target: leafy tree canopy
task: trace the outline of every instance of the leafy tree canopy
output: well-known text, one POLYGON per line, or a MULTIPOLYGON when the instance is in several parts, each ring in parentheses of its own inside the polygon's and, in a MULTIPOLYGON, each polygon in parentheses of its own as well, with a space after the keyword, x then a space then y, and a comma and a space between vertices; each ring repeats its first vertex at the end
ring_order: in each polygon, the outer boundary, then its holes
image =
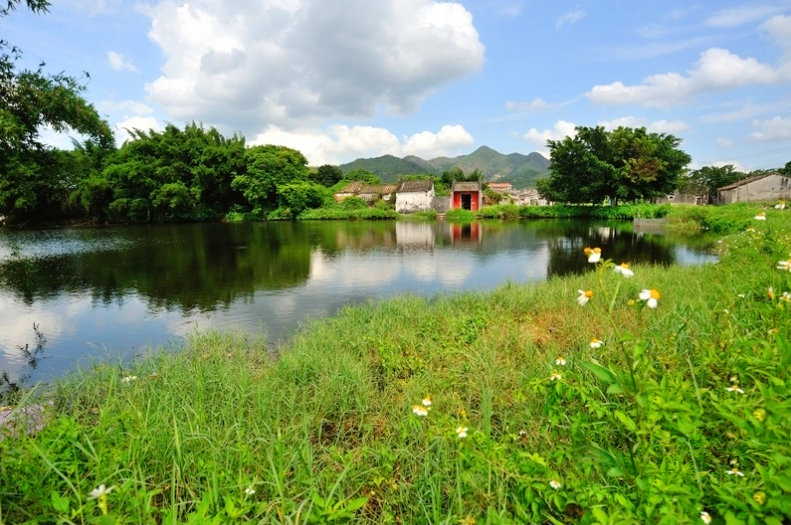
POLYGON ((364 169, 355 169, 348 172, 344 175, 344 180, 355 181, 361 181, 365 182, 369 184, 379 184, 383 181, 375 174, 371 172, 364 169))
POLYGON ((680 177, 679 190, 684 193, 699 195, 706 195, 709 203, 716 201, 718 188, 728 185, 741 179, 747 177, 747 174, 737 171, 732 164, 720 167, 708 166, 700 168, 680 177))
POLYGON ((669 134, 648 133, 645 128, 632 128, 620 127, 610 132, 600 126, 590 127, 578 126, 576 137, 566 137, 561 140, 548 140, 547 144, 551 154, 549 178, 537 182, 539 191, 547 199, 559 202, 582 203, 600 203, 608 199, 613 205, 620 201, 634 201, 652 198, 670 193, 677 187, 678 179, 685 167, 691 160, 690 156, 678 148, 681 140, 669 134))
POLYGON ((232 182, 232 187, 242 193, 249 204, 256 210, 261 211, 272 207, 277 201, 279 187, 290 183, 309 182, 309 172, 306 159, 301 152, 283 146, 265 145, 263 146, 254 146, 246 150, 245 154, 246 172, 235 177, 232 182))
POLYGON ((311 174, 311 179, 318 184, 327 187, 331 187, 344 178, 343 171, 337 166, 326 164, 321 166, 320 166, 316 172, 311 174))

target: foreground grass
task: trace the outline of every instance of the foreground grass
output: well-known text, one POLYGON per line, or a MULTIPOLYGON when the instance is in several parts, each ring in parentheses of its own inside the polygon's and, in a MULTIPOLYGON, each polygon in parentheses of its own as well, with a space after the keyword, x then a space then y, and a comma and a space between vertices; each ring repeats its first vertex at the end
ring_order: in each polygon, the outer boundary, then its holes
POLYGON ((272 360, 262 342, 233 334, 202 333, 193 337, 183 352, 154 354, 126 370, 104 365, 59 382, 46 397, 56 404, 47 426, 35 436, 9 437, 0 442, 0 523, 339 523, 350 520, 373 523, 565 523, 700 523, 705 511, 718 523, 787 523, 791 516, 791 359, 789 306, 781 293, 791 291, 791 272, 778 270, 778 260, 788 260, 791 243, 788 212, 769 210, 767 221, 754 221, 754 209, 734 213, 754 230, 724 236, 720 263, 695 268, 634 266, 635 277, 626 280, 608 267, 531 286, 506 286, 487 294, 464 294, 427 299, 408 296, 343 310, 337 317, 312 323, 272 360), (630 304, 645 287, 662 291, 657 309, 630 304), (116 487, 104 498, 88 499, 90 491, 103 484, 116 487), (576 304, 579 289, 594 291, 587 306, 576 304), (429 395, 431 404, 426 417, 412 412, 429 395), (591 348, 591 338, 604 340, 604 346, 591 348))

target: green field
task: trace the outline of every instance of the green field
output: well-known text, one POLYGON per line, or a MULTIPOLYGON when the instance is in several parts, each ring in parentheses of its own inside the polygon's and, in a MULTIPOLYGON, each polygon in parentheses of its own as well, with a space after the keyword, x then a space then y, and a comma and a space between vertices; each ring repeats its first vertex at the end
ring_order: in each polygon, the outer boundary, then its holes
POLYGON ((0 523, 492 523, 607 523, 703 523, 701 513, 708 513, 715 523, 780 525, 791 520, 791 272, 786 268, 791 254, 791 212, 766 209, 767 221, 754 220, 759 207, 731 206, 670 213, 677 225, 720 233, 720 263, 694 267, 632 266, 632 279, 616 273, 606 255, 586 273, 532 285, 508 285, 488 293, 466 293, 429 299, 407 296, 345 309, 333 318, 314 321, 275 353, 259 339, 231 333, 198 333, 178 352, 155 352, 128 368, 106 364, 25 393, 21 405, 52 401, 45 428, 33 436, 8 436, 0 442, 0 523), (643 289, 661 293, 656 309, 639 299, 643 289), (98 486, 114 487, 107 496, 88 497, 98 486), (580 290, 593 292, 587 304, 579 305, 580 290), (593 349, 592 338, 605 343, 593 349))

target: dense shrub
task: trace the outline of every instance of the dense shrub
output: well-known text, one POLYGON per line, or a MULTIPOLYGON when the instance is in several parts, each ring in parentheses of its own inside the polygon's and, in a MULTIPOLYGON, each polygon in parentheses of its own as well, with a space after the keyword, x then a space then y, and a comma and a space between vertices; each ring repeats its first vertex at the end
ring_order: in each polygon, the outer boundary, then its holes
POLYGON ((445 214, 445 219, 450 222, 471 222, 475 220, 476 216, 475 212, 458 208, 456 209, 450 210, 445 214))

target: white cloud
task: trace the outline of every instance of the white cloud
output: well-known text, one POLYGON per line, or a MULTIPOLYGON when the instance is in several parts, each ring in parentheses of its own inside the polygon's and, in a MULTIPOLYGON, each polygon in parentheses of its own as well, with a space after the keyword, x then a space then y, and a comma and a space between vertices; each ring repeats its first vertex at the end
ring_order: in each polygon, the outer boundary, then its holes
POLYGON ((645 78, 642 84, 628 86, 619 81, 611 84, 594 86, 586 95, 592 102, 605 105, 636 104, 658 107, 668 107, 689 101, 699 92, 725 90, 751 84, 766 84, 791 80, 791 68, 781 67, 777 68, 761 63, 752 57, 742 58, 722 48, 710 48, 702 53, 696 67, 685 76, 675 72, 653 75, 645 78))
POLYGON ((425 131, 400 139, 387 129, 368 126, 359 126, 333 125, 326 130, 308 129, 289 131, 270 124, 265 132, 258 134, 249 144, 277 144, 297 149, 305 155, 311 165, 338 164, 362 157, 373 157, 390 154, 398 156, 417 155, 426 158, 432 158, 453 153, 459 148, 474 143, 473 137, 460 125, 445 125, 436 133, 425 131))
POLYGON ((557 106, 554 104, 549 104, 540 98, 536 98, 529 102, 515 102, 510 100, 506 102, 506 109, 527 112, 546 110, 557 106))
POLYGON ((131 138, 129 131, 136 129, 144 131, 154 130, 161 131, 164 129, 160 121, 153 117, 147 116, 130 116, 115 125, 116 142, 123 143, 131 138))
POLYGON ((577 22, 583 18, 586 13, 581 10, 571 11, 565 12, 557 19, 556 24, 556 28, 559 29, 564 25, 571 25, 577 22))
POLYGON ((98 111, 108 113, 121 113, 139 115, 149 115, 154 112, 153 108, 142 102, 131 100, 125 100, 121 101, 100 101, 95 104, 98 111))
POLYGON ((667 121, 669 120, 660 120, 648 123, 646 119, 632 116, 628 116, 606 121, 599 121, 598 125, 603 127, 609 131, 613 130, 619 127, 628 127, 632 128, 645 127, 649 133, 676 133, 687 130, 690 126, 683 120, 667 121))
POLYGON ((745 24, 759 20, 776 13, 781 12, 787 8, 787 6, 779 5, 763 5, 755 3, 750 3, 734 8, 725 9, 713 15, 706 20, 706 24, 710 26, 727 28, 745 24))
POLYGON ((753 121, 752 126, 757 129, 750 135, 753 140, 765 142, 765 141, 786 140, 791 139, 791 117, 787 118, 783 118, 779 116, 776 116, 769 120, 757 120, 753 121))
POLYGON ((166 55, 161 76, 145 87, 152 101, 160 103, 173 120, 201 120, 228 130, 251 134, 264 128, 263 123, 289 129, 313 126, 329 117, 371 117, 381 106, 402 114, 414 111, 426 97, 444 84, 478 71, 484 62, 484 47, 473 24, 472 15, 459 3, 430 0, 349 0, 341 5, 323 0, 260 0, 230 3, 219 0, 198 0, 185 4, 169 0, 141 10, 151 18, 150 38, 166 55))
MULTIPOLYGON (((540 131, 536 128, 532 128, 522 137, 529 142, 545 147, 547 140, 560 140, 567 136, 574 137, 576 134, 575 124, 564 120, 559 120, 554 124, 552 129, 547 129, 540 131)), ((540 149, 537 151, 549 159, 549 152, 545 149, 540 149)))
POLYGON ((72 139, 83 141, 86 137, 70 128, 62 132, 55 131, 51 126, 47 125, 40 128, 38 139, 41 143, 57 149, 66 150, 71 150, 73 147, 72 139))
POLYGON ((718 146, 725 148, 728 148, 733 146, 734 145, 734 141, 724 138, 718 138, 716 142, 717 142, 718 146))
POLYGON ((791 16, 783 15, 779 15, 773 17, 761 25, 761 29, 767 32, 770 36, 779 45, 784 48, 787 54, 791 54, 791 16))
POLYGON ((138 72, 138 69, 128 60, 121 54, 110 50, 107 54, 108 62, 110 66, 113 70, 120 71, 125 71, 138 72))
POLYGON ((722 167, 730 165, 734 167, 735 171, 744 173, 748 173, 753 170, 737 161, 730 161, 726 160, 724 161, 716 161, 705 164, 711 166, 718 167, 722 167))

